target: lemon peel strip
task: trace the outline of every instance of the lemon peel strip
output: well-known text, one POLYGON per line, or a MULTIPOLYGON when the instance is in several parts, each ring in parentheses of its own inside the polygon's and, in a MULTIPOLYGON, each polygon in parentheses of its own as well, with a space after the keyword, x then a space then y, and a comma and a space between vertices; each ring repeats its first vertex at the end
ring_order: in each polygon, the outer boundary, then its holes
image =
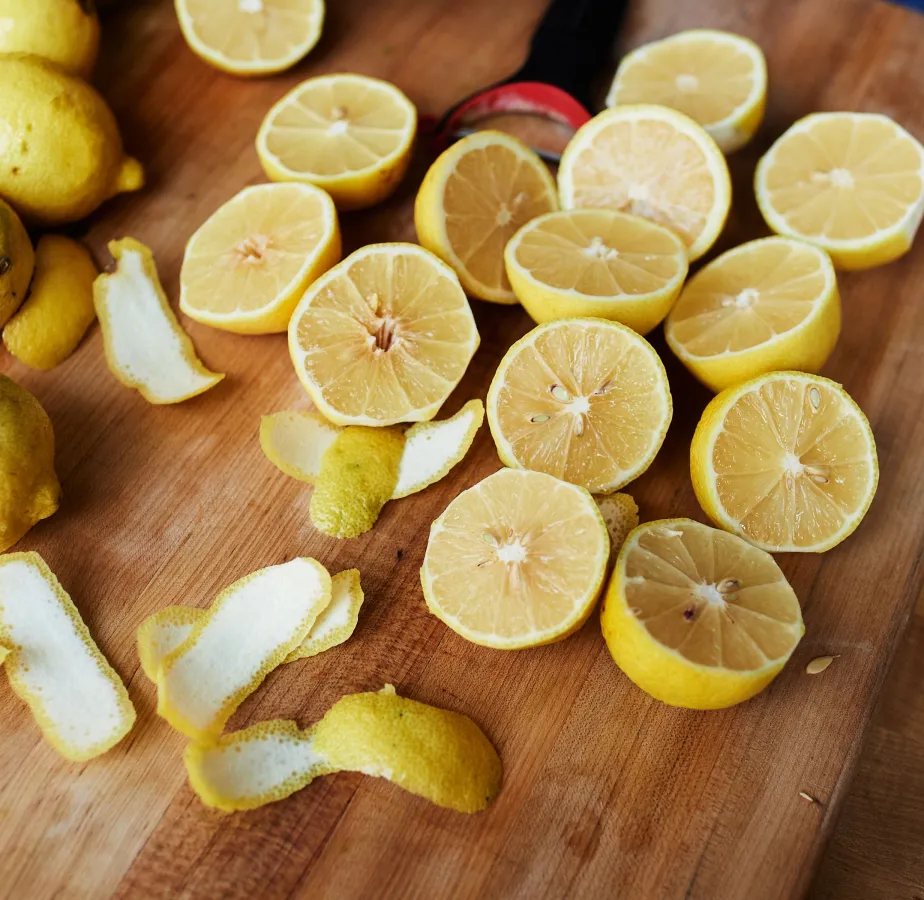
POLYGON ((189 745, 184 756, 191 787, 206 805, 229 811, 250 809, 284 798, 304 787, 319 775, 349 770, 384 778, 443 807, 467 813, 481 811, 496 798, 502 783, 502 764, 493 745, 475 723, 466 716, 401 697, 388 684, 383 691, 346 695, 333 705, 318 723, 302 732, 293 721, 273 720, 227 735, 207 745, 189 745))
POLYGON ((146 676, 155 683, 163 660, 187 640, 191 633, 195 624, 208 614, 208 610, 192 607, 168 606, 144 620, 137 630, 137 642, 141 667, 146 676))
POLYGON ((285 658, 286 663, 314 656, 326 650, 341 644, 350 638, 355 630, 364 596, 360 580, 360 573, 358 569, 349 569, 332 576, 331 602, 319 615, 307 636, 300 646, 285 658))
POLYGON ((295 411, 283 411, 262 417, 259 435, 261 447, 268 460, 286 475, 309 484, 313 484, 319 472, 323 455, 343 429, 330 423, 320 413, 295 411))
POLYGON ((127 387, 136 389, 151 404, 174 404, 198 395, 218 384, 225 376, 207 370, 198 358, 189 336, 183 331, 164 294, 150 249, 132 238, 109 242, 109 248, 117 264, 116 271, 99 275, 93 284, 94 303, 103 333, 104 350, 108 366, 116 378, 127 387))
POLYGON ((40 555, 34 552, 8 554, 0 558, 0 640, 4 645, 0 656, 13 690, 30 708, 46 739, 58 753, 72 761, 85 761, 104 753, 120 741, 132 729, 136 715, 124 684, 98 648, 71 599, 40 555))
POLYGON ((196 621, 187 639, 163 659, 157 673, 158 713, 174 727, 191 738, 206 742, 217 736, 240 703, 260 685, 268 673, 282 663, 305 639, 320 612, 330 603, 332 580, 322 565, 311 558, 297 558, 286 563, 258 570, 225 589, 216 599, 205 616, 196 621))

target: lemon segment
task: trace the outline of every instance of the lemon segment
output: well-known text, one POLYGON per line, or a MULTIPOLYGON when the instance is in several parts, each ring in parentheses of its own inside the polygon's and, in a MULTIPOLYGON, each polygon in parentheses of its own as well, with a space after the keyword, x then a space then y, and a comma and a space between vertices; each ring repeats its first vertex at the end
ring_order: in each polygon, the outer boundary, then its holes
POLYGON ((584 487, 594 493, 608 493, 617 490, 643 473, 654 459, 663 442, 672 416, 672 403, 667 376, 658 355, 646 340, 624 325, 600 319, 569 319, 538 326, 511 347, 498 367, 488 392, 487 413, 490 429, 502 462, 507 466, 537 470, 584 487))
POLYGON ((0 327, 6 324, 25 299, 34 269, 34 250, 30 239, 16 212, 0 198, 0 327))
POLYGON ((730 153, 744 146, 754 135, 761 123, 766 103, 767 69, 763 53, 755 43, 739 35, 718 30, 694 29, 643 45, 625 56, 619 66, 606 99, 607 107, 631 104, 653 104, 669 107, 685 114, 704 127, 723 152, 730 153))
POLYGON ((384 425, 431 420, 461 379, 480 341, 470 306, 454 272, 434 255, 415 245, 396 243, 372 245, 359 249, 310 285, 291 318, 289 329, 289 349, 298 376, 316 407, 328 420, 338 425, 384 425))
POLYGON ((687 282, 664 327, 668 345, 694 376, 715 392, 773 370, 820 371, 835 347, 841 327, 841 306, 834 268, 829 256, 822 250, 803 242, 779 236, 751 241, 725 253, 701 269, 687 282))
POLYGON ((327 192, 306 184, 291 183, 258 185, 246 188, 217 210, 191 237, 186 247, 180 278, 180 309, 196 321, 224 330, 247 334, 286 332, 291 315, 308 285, 341 259, 341 239, 335 206, 327 192))
POLYGON ((621 550, 604 599, 601 620, 604 637, 615 662, 632 681, 648 694, 670 705, 696 709, 719 709, 750 699, 770 683, 786 663, 805 631, 797 596, 771 556, 735 536, 684 518, 645 523, 631 532, 621 550))
POLYGON ((31 54, 46 59, 68 74, 89 80, 97 58, 100 35, 100 24, 92 3, 86 3, 79 0, 0 0, 0 53, 18 53, 31 54))
POLYGON ((107 363, 114 376, 127 387, 137 389, 146 400, 154 405, 178 403, 209 390, 223 379, 224 375, 211 372, 200 362, 190 339, 180 326, 164 294, 150 248, 131 238, 110 242, 109 248, 118 266, 114 272, 99 275, 93 285, 94 303, 102 330, 107 363))
POLYGON ((42 406, 32 394, 4 375, 0 375, 0 554, 17 543, 37 522, 50 516, 58 509, 61 493, 61 488, 54 469, 54 435, 51 421, 42 406))
POLYGON ((85 761, 104 753, 124 738, 135 722, 135 711, 123 683, 96 645, 72 600, 39 554, 30 552, 9 554, 0 558, 0 641, 7 650, 4 667, 12 689, 29 707, 45 738, 58 753, 72 761, 85 761))
POLYGON ((175 728, 192 739, 206 742, 217 737, 235 710, 290 653, 300 646, 321 612, 330 604, 331 580, 326 570, 313 559, 297 558, 287 563, 264 568, 236 582, 219 595, 205 615, 196 621, 185 640, 162 659, 156 673, 158 692, 157 712, 175 728))
POLYGON ((885 115, 865 113, 815 113, 796 122, 775 143, 759 162, 755 175, 755 189, 759 207, 769 227, 777 233, 810 241, 828 252, 839 269, 862 269, 883 264, 903 255, 910 248, 924 212, 924 148, 911 134, 885 115))
POLYGON ((274 105, 263 121, 256 139, 258 157, 267 176, 274 181, 294 181, 311 183, 328 191, 339 209, 349 210, 364 208, 383 201, 394 192, 407 170, 417 127, 417 112, 413 104, 396 86, 381 80, 354 74, 333 74, 310 79, 299 84, 274 105))
POLYGON ((821 552, 837 545, 856 529, 871 504, 878 482, 878 463, 874 438, 866 417, 841 386, 825 378, 797 372, 778 372, 764 375, 718 394, 704 411, 691 444, 691 472, 695 494, 705 512, 717 525, 770 552, 821 552))
POLYGON ((125 156, 115 118, 103 99, 90 85, 61 71, 53 64, 34 56, 0 54, 0 120, 7 124, 0 149, 0 195, 12 205, 23 218, 42 225, 51 225, 75 221, 90 214, 104 201, 117 193, 139 189, 144 183, 143 171, 138 161, 125 156))
POLYGON ((176 13, 185 40, 194 53, 210 65, 230 74, 252 77, 282 72, 294 65, 311 51, 320 38, 325 14, 324 0, 237 0, 231 4, 223 0, 175 0, 176 13))
POLYGON ((683 113, 661 106, 641 104, 621 106, 599 113, 576 132, 563 153, 557 177, 562 208, 605 208, 641 216, 672 230, 682 239, 691 262, 706 253, 722 232, 731 203, 731 184, 727 164, 719 147, 703 128, 683 113))
POLYGON ((479 131, 452 144, 430 167, 416 197, 414 215, 418 241, 455 269, 465 290, 473 297, 501 304, 515 304, 517 300, 505 270, 503 249, 519 228, 535 217, 558 209, 558 200, 554 182, 546 166, 535 152, 517 139, 499 131, 479 131))
POLYGON ((432 525, 421 574, 422 589, 430 611, 461 636, 479 645, 501 649, 519 649, 558 641, 577 630, 589 617, 601 589, 609 553, 608 532, 596 503, 586 490, 538 472, 503 469, 458 495, 432 525))
POLYGON ((404 433, 398 428, 374 428, 366 426, 350 426, 341 431, 323 456, 310 505, 311 521, 320 532, 339 538, 351 538, 359 536, 372 528, 386 502, 392 497, 397 481, 401 457, 404 450, 404 433))
POLYGON ((607 495, 598 496, 594 498, 599 508, 607 529, 610 541, 610 558, 615 560, 629 533, 639 525, 639 512, 638 507, 633 497, 626 493, 615 493, 607 495))
POLYGON ((571 317, 595 317, 615 320, 644 335, 662 322, 681 290, 688 268, 686 249, 678 237, 668 230, 643 218, 607 210, 578 209, 552 213, 532 219, 509 240, 504 253, 507 275, 518 299, 537 324, 571 317))
POLYGON ((96 316, 93 300, 93 283, 98 274, 95 264, 87 249, 78 242, 60 235, 46 234, 41 237, 35 250, 35 271, 29 297, 3 330, 3 342, 10 353, 24 363, 34 368, 48 370, 63 362, 77 347, 96 316))

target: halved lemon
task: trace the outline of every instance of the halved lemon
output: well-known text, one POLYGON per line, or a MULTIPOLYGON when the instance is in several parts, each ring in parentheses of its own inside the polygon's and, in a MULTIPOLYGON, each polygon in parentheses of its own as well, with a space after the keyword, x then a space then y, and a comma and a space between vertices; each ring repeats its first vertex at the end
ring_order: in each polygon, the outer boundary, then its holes
POLYGON ((458 495, 432 525, 421 574, 422 588, 430 611, 463 637, 479 645, 503 649, 517 649, 555 642, 574 632, 587 620, 601 590, 609 553, 607 529, 594 500, 587 491, 544 474, 503 469, 458 495))
POLYGON ((698 709, 721 709, 747 700, 768 685, 784 666, 805 632, 800 605, 789 583, 770 555, 735 536, 688 519, 673 519, 645 523, 630 533, 620 553, 604 599, 601 620, 603 633, 613 659, 632 681, 650 695, 670 705, 698 709))
POLYGON ((737 34, 712 29, 693 29, 640 46, 622 59, 606 100, 608 107, 629 104, 655 104, 679 110, 703 126, 725 153, 739 149, 751 139, 762 121, 767 92, 767 68, 763 53, 755 43, 737 34))
POLYGON ((469 303, 453 270, 417 244, 391 243, 363 246, 314 282, 304 294, 289 323, 289 349, 297 374, 319 412, 337 425, 387 425, 432 419, 462 377, 480 341, 469 303))
POLYGON ((214 212, 187 242, 180 278, 180 308, 198 322, 232 332, 257 334, 286 331, 292 313, 306 287, 340 259, 341 239, 335 206, 328 193, 309 184, 288 183, 259 185, 246 188, 214 212))
POLYGON ((819 371, 833 351, 840 332, 841 307, 833 263, 824 251, 804 242, 782 237, 772 237, 749 242, 723 254, 697 272, 684 287, 665 324, 666 339, 673 352, 696 377, 715 392, 773 370, 819 371))
POLYGON ((557 178, 562 208, 606 208, 642 216, 674 231, 685 244, 690 261, 699 258, 712 246, 723 228, 731 204, 731 182, 722 151, 704 129, 686 115, 666 107, 650 105, 625 105, 601 112, 576 132, 563 154, 557 178))
POLYGON ((924 213, 924 147, 902 127, 883 114, 836 112, 811 114, 795 123, 777 140, 758 164, 755 177, 756 200, 766 221, 775 232, 807 240, 826 250, 840 269, 862 269, 886 263, 908 252, 924 213))
POLYGON ((259 76, 283 71, 301 60, 317 43, 321 34, 325 12, 325 0, 194 0, 174 0, 181 31, 190 48, 203 60, 228 73, 244 76, 259 76))
POLYGON ((830 549, 853 532, 868 511, 878 484, 878 463, 874 438, 865 415, 840 385, 819 376, 796 372, 775 372, 721 392, 707 406, 696 429, 691 447, 691 471, 694 489, 702 508, 717 525, 768 551, 821 552, 830 549))
POLYGON ((558 201, 554 181, 539 156, 519 140, 498 131, 481 131, 463 138, 451 146, 433 163, 420 188, 415 203, 415 224, 419 242, 453 267, 470 296, 497 303, 512 304, 517 302, 504 266, 504 249, 508 241, 521 226, 535 217, 557 209, 558 201))
POLYGON ((294 88, 272 107, 262 123, 256 139, 256 148, 263 170, 273 181, 299 181, 314 184, 329 192, 338 208, 346 210, 364 208, 383 201, 396 189, 407 170, 417 126, 417 112, 412 102, 394 85, 378 79, 355 74, 332 74, 306 80, 294 88))
POLYGON ((537 470, 584 487, 594 493, 611 493, 641 475, 652 462, 663 442, 673 412, 667 376, 660 358, 648 342, 626 326, 602 319, 566 319, 538 326, 514 344, 503 358, 492 381, 487 398, 488 421, 501 461, 509 467, 537 470))
POLYGON ((686 250, 679 238, 667 229, 642 218, 607 210, 578 209, 551 213, 533 219, 516 233, 505 249, 506 271, 517 298, 537 324, 570 317, 598 317, 617 321, 644 335, 665 318, 681 289, 688 270, 686 250))

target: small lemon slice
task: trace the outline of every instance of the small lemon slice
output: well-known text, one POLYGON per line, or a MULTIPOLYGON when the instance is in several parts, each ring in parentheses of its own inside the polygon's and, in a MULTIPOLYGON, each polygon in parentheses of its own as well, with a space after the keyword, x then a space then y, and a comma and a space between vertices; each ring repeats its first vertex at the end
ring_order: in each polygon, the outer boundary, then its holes
POLYGON ((223 71, 240 76, 259 76, 285 71, 307 55, 320 38, 325 14, 325 0, 202 0, 174 0, 181 31, 189 46, 202 60, 223 71))
POLYGON ((812 114, 798 121, 781 136, 759 162, 754 179, 758 204, 768 225, 777 233, 807 240, 826 250, 840 269, 863 269, 889 262, 908 251, 924 214, 924 148, 913 136, 887 116, 868 113, 837 112, 812 114))
POLYGON ((430 611, 461 636, 479 645, 503 649, 531 647, 560 640, 577 630, 589 616, 601 589, 609 554, 608 532, 596 503, 586 490, 541 473, 503 469, 458 495, 432 525, 421 574, 423 590, 430 611))
POLYGON ((180 276, 180 308, 191 318, 214 327, 238 333, 259 334, 286 331, 291 315, 308 285, 341 259, 341 239, 336 210, 328 193, 309 184, 287 183, 255 185, 245 189, 217 210, 192 236, 187 244, 180 276))
POLYGON ((731 204, 731 184, 727 165, 719 147, 704 129, 686 115, 666 107, 640 104, 615 107, 598 114, 575 133, 563 154, 557 178, 562 208, 606 208, 642 216, 674 231, 684 241, 690 261, 706 253, 722 231, 731 204))
POLYGON ((841 307, 834 268, 829 256, 823 251, 802 241, 777 236, 749 242, 726 252, 701 269, 687 282, 664 327, 668 344, 685 366, 714 392, 773 370, 819 371, 833 351, 840 332, 841 307))
POLYGON ((688 270, 686 247, 674 233, 641 217, 600 209, 579 209, 550 213, 531 220, 508 242, 504 254, 507 274, 517 298, 537 324, 570 317, 598 317, 617 321, 644 335, 663 321, 680 291, 688 270))
POLYGON ((466 290, 472 297, 504 304, 513 304, 517 301, 504 266, 504 249, 508 241, 521 226, 535 217, 557 209, 558 201, 554 181, 545 165, 535 152, 517 139, 498 131, 480 131, 453 143, 431 166, 417 194, 414 216, 418 238, 422 244, 454 268, 466 290))
POLYGON ((691 444, 691 472, 695 493, 706 514, 718 525, 771 552, 822 552, 841 542, 856 529, 871 504, 878 482, 878 463, 874 438, 866 417, 841 386, 823 377, 796 372, 773 372, 722 392, 705 408, 691 444))
POLYGON ((632 681, 653 697, 674 706, 698 709, 724 708, 745 701, 767 686, 785 665, 805 631, 798 599, 772 556, 737 537, 684 518, 645 523, 630 533, 619 555, 604 599, 601 617, 602 631, 614 661, 632 681))
POLYGON ((218 384, 224 377, 205 368, 198 358, 189 336, 182 330, 164 294, 150 249, 132 238, 109 242, 109 248, 118 265, 114 272, 100 274, 93 283, 94 303, 102 330, 106 361, 114 376, 127 387, 136 389, 151 404, 174 404, 201 394, 218 384))
POLYGON ((471 308, 454 272, 434 255, 413 244, 395 243, 364 246, 315 281, 307 290, 292 317, 289 328, 289 349, 297 374, 316 407, 329 421, 339 425, 388 425, 432 419, 462 377, 480 341, 471 308))
POLYGON ((753 136, 762 121, 766 101, 767 69, 763 53, 755 43, 739 35, 718 30, 693 29, 640 46, 622 59, 607 97, 606 105, 610 107, 629 104, 654 104, 669 107, 685 114, 704 127, 724 153, 729 153, 745 145, 753 136))
POLYGON ((344 210, 364 208, 383 201, 396 189, 407 170, 417 126, 417 112, 412 102, 395 86, 387 82, 357 74, 334 74, 313 78, 301 83, 275 104, 264 119, 257 136, 256 147, 261 164, 268 177, 275 181, 299 181, 314 184, 328 191, 339 208, 344 210))
POLYGON ((513 345, 502 360, 492 380, 487 399, 488 422, 501 459, 504 465, 541 471, 601 494, 615 491, 643 473, 653 461, 662 444, 672 415, 672 403, 667 376, 660 358, 646 340, 625 326, 602 319, 567 319, 538 326, 513 345))

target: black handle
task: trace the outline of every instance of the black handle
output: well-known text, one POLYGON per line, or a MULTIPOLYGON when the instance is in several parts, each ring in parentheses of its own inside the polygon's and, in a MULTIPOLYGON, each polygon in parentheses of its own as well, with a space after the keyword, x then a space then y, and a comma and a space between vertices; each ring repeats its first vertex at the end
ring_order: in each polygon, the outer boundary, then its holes
POLYGON ((525 63, 509 81, 538 81, 554 85, 567 92, 589 109, 591 105, 590 93, 593 79, 608 60, 628 4, 628 0, 552 0, 532 39, 530 52, 525 63))

